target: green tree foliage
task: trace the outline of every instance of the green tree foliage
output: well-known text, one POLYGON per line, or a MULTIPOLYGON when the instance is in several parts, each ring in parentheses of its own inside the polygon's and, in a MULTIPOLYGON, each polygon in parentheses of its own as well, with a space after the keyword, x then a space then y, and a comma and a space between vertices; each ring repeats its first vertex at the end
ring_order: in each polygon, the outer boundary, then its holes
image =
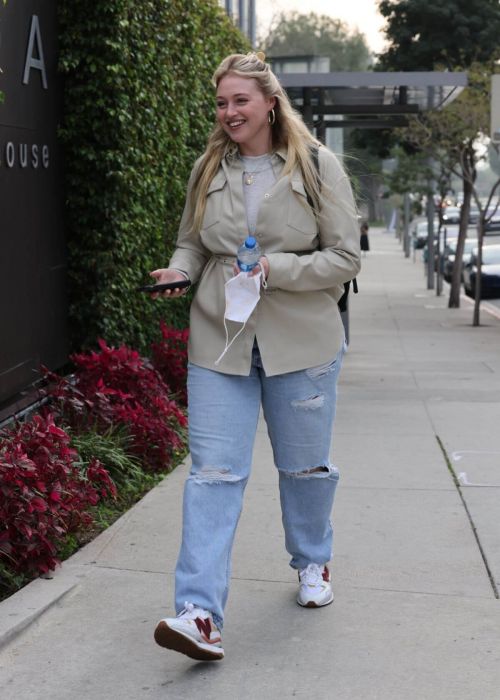
POLYGON ((181 326, 187 323, 187 300, 153 303, 148 296, 135 291, 137 286, 147 280, 149 271, 165 265, 174 244, 185 195, 185 187, 193 161, 201 153, 214 119, 214 99, 210 78, 219 61, 231 51, 248 51, 246 39, 237 31, 215 0, 143 0, 108 0, 91 4, 85 0, 62 0, 58 3, 60 27, 60 69, 65 78, 64 117, 60 132, 65 149, 66 175, 66 222, 69 256, 70 325, 73 349, 93 347, 99 336, 113 344, 126 343, 145 352, 158 333, 159 319, 166 316, 170 324, 181 326))
POLYGON ((324 15, 319 15, 315 13, 303 14, 296 12, 282 13, 268 35, 263 41, 264 49, 269 57, 286 56, 313 56, 330 57, 330 71, 356 71, 365 70, 371 62, 371 54, 364 35, 357 30, 351 31, 347 25, 340 20, 324 15))
MULTIPOLYGON (((475 61, 487 61, 498 48, 500 32, 500 3, 496 0, 379 0, 379 11, 386 20, 385 35, 389 45, 386 51, 379 55, 374 70, 385 71, 427 71, 446 68, 450 70, 465 69, 475 61)), ((385 159, 396 145, 395 135, 386 129, 376 133, 359 131, 356 136, 358 146, 367 148, 385 159)), ((410 154, 411 148, 404 142, 400 144, 410 154)))
POLYGON ((466 67, 476 61, 482 62, 488 60, 497 47, 500 34, 500 3, 496 0, 379 0, 379 11, 387 21, 385 33, 390 45, 388 49, 379 56, 378 69, 383 70, 405 71, 432 70, 437 64, 452 70, 458 65, 466 67))
POLYGON ((402 147, 396 147, 393 152, 396 162, 396 166, 392 172, 386 176, 386 182, 390 192, 401 194, 412 193, 422 195, 427 194, 429 181, 433 176, 432 170, 429 166, 428 157, 424 151, 409 156, 402 147))

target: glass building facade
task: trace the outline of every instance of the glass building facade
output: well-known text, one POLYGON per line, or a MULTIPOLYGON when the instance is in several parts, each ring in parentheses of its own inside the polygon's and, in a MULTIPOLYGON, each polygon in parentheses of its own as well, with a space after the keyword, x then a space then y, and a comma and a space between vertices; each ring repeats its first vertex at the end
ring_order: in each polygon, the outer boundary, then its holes
POLYGON ((239 28, 249 39, 253 47, 255 47, 256 39, 256 0, 219 0, 219 4, 223 7, 228 15, 232 18, 234 22, 239 28))

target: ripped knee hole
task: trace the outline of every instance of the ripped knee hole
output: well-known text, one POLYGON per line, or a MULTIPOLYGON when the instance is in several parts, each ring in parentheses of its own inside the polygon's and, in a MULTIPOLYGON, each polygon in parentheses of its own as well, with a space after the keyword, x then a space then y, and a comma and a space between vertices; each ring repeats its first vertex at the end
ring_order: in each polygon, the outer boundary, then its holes
POLYGON ((293 478, 321 477, 326 478, 331 476, 335 476, 339 473, 335 467, 321 466, 311 468, 299 471, 291 472, 284 470, 280 470, 282 474, 293 478))
POLYGON ((244 478, 243 477, 233 474, 229 468, 220 468, 207 466, 202 468, 197 472, 189 476, 188 479, 198 484, 203 484, 232 483, 240 481, 244 478))
POLYGON ((325 401, 325 397, 322 393, 305 399, 299 399, 291 401, 291 406, 296 409, 309 410, 315 410, 320 408, 324 406, 325 401))

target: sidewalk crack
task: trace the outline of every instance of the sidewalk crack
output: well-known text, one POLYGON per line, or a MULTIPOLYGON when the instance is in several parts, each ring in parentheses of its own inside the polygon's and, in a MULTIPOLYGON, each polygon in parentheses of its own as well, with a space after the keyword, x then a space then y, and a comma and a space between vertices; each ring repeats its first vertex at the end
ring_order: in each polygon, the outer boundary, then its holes
POLYGON ((469 510, 456 474, 445 448, 441 440, 437 434, 436 438, 442 452, 449 471, 466 513, 475 539, 481 555, 494 595, 496 599, 500 599, 500 597, 493 573, 489 565, 488 560, 480 539, 479 534, 471 514, 469 510))

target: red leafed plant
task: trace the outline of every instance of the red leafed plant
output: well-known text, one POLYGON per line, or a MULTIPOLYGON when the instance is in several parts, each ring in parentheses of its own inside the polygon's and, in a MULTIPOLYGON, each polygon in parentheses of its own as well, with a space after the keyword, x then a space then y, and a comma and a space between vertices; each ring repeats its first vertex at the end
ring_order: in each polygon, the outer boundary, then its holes
POLYGON ((145 470, 160 471, 170 468, 173 454, 184 448, 184 435, 187 422, 185 414, 173 399, 169 399, 169 388, 154 367, 136 351, 124 346, 113 348, 100 339, 99 343, 100 351, 87 354, 76 354, 71 357, 77 368, 73 382, 47 372, 48 378, 56 382, 50 388, 50 394, 58 406, 62 416, 76 431, 82 431, 91 427, 105 430, 112 425, 120 424, 125 426, 132 439, 130 448, 132 453, 142 459, 145 470))
POLYGON ((163 320, 160 325, 162 340, 157 343, 153 343, 151 347, 152 351, 152 360, 155 367, 160 373, 166 383, 179 401, 185 406, 187 405, 187 390, 186 386, 187 378, 187 347, 189 335, 189 329, 179 330, 167 326, 163 320))
POLYGON ((54 569, 58 561, 57 556, 58 546, 62 544, 67 534, 92 523, 92 518, 87 509, 103 498, 116 495, 115 487, 107 472, 96 459, 90 464, 84 476, 75 465, 78 455, 70 446, 70 437, 65 431, 55 425, 53 415, 36 415, 30 420, 2 432, 0 446, 0 561, 14 572, 39 574, 54 569))

